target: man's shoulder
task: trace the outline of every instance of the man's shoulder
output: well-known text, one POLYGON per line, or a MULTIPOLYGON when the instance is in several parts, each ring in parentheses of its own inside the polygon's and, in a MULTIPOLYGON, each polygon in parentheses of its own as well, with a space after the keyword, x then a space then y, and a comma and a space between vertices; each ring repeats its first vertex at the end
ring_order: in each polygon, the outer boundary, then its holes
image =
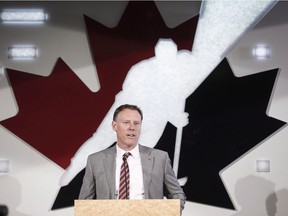
POLYGON ((152 154, 159 155, 163 155, 163 156, 167 155, 167 152, 163 150, 158 149, 145 146, 141 145, 139 145, 140 152, 152 154))
POLYGON ((106 149, 102 150, 98 152, 93 153, 89 155, 89 158, 98 158, 105 157, 110 154, 116 153, 116 149, 114 144, 113 146, 106 149))

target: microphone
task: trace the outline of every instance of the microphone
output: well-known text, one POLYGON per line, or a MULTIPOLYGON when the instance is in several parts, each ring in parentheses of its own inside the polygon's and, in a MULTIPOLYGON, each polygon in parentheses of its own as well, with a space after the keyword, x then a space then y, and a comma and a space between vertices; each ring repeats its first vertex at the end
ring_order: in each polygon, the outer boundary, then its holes
POLYGON ((117 189, 115 192, 115 199, 118 199, 119 193, 117 189))

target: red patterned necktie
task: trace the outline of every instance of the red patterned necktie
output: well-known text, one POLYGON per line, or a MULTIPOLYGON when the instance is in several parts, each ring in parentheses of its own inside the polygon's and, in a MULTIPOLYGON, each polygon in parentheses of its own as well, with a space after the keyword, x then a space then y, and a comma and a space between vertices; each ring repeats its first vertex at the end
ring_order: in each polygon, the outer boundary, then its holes
POLYGON ((119 199, 129 199, 130 181, 129 168, 127 160, 128 158, 131 154, 130 152, 126 152, 123 156, 123 162, 121 166, 120 176, 119 191, 119 199))

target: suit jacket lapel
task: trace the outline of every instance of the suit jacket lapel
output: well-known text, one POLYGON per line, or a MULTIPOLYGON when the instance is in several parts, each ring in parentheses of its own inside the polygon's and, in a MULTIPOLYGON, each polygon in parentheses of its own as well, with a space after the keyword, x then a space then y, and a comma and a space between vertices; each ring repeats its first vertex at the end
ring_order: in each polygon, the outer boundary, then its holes
POLYGON ((151 175, 154 163, 154 157, 150 155, 151 151, 149 149, 143 146, 139 145, 139 149, 141 160, 143 172, 143 179, 144 189, 145 199, 149 199, 149 185, 151 181, 151 175))
POLYGON ((110 195, 112 199, 114 199, 116 198, 115 189, 115 179, 116 161, 116 147, 113 147, 109 150, 111 150, 106 153, 106 157, 103 162, 104 162, 104 168, 110 191, 110 195))

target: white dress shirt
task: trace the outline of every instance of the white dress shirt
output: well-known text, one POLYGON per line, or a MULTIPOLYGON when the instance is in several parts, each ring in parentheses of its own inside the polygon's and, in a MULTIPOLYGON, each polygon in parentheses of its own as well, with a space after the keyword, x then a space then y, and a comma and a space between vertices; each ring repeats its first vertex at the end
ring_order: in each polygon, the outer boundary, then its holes
MULTIPOLYGON (((135 148, 130 151, 128 151, 132 154, 129 156, 127 160, 129 168, 130 180, 130 199, 144 199, 144 194, 143 175, 141 161, 138 143, 135 148)), ((122 156, 127 152, 125 151, 116 145, 117 154, 116 157, 116 176, 115 174, 116 180, 115 178, 116 186, 116 194, 118 194, 119 188, 121 166, 123 162, 122 156)))

